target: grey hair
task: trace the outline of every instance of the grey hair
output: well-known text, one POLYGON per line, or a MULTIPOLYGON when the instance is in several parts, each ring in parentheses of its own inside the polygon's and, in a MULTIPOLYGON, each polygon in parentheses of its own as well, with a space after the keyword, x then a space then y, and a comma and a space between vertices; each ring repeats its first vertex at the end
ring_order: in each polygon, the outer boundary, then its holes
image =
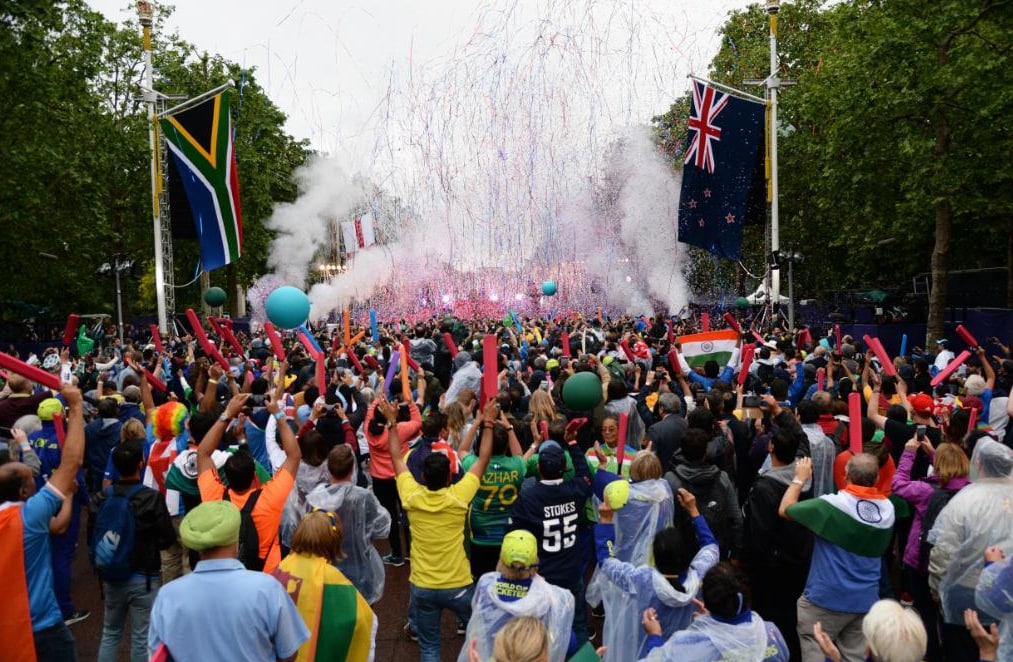
POLYGON ((860 453, 851 458, 846 465, 846 474, 850 483, 865 487, 874 487, 879 477, 879 468, 878 459, 874 455, 867 453, 860 453))

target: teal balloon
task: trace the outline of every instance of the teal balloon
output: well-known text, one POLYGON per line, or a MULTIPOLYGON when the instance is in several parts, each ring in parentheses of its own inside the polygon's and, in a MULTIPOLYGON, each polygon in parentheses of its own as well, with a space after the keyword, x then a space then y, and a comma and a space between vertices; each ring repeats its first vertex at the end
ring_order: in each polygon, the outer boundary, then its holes
POLYGON ((557 292, 557 286, 556 282, 552 281, 544 281, 541 287, 543 295, 548 296, 554 296, 557 292))
POLYGON ((749 301, 744 297, 738 297, 735 302, 735 306, 740 309, 746 309, 750 307, 749 301))
POLYGON ((272 291, 266 299, 265 306, 267 316, 274 326, 284 329, 294 329, 305 322, 310 312, 310 302, 306 294, 301 290, 292 286, 283 286, 272 291))
POLYGON ((222 288, 215 286, 217 287, 210 287, 204 294, 204 301, 210 306, 215 307, 223 305, 227 298, 226 292, 222 288))
POLYGON ((598 376, 591 372, 579 372, 568 378, 563 385, 562 394, 563 401, 569 408, 579 411, 585 411, 590 410, 597 406, 602 400, 602 383, 598 376))

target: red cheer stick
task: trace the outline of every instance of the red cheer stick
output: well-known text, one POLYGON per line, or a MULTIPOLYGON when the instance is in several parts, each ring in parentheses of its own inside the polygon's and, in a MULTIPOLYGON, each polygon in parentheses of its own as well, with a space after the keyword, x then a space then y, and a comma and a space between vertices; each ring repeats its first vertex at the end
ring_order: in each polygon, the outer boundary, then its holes
POLYGON ((896 370, 893 364, 879 340, 865 333, 863 340, 878 359, 885 373, 890 376, 896 376, 896 370))
POLYGON ((219 339, 223 339, 222 329, 215 317, 208 315, 207 320, 213 332, 219 339))
POLYGON ((675 341, 675 336, 673 326, 670 320, 666 322, 669 346, 674 345, 675 341))
POLYGON ((410 357, 410 340, 406 337, 402 337, 402 352, 407 358, 408 366, 416 373, 420 373, 420 365, 410 357))
POLYGON ((80 318, 79 314, 72 314, 68 316, 63 337, 63 348, 69 348, 74 340, 79 326, 80 318))
POLYGON ((498 392, 498 349, 495 335, 488 334, 483 337, 482 345, 483 349, 483 368, 482 385, 485 401, 495 398, 498 392))
POLYGON ((622 413, 619 415, 618 428, 618 442, 616 458, 617 460, 617 472, 621 477, 623 463, 625 456, 626 436, 628 431, 629 413, 622 413))
POLYGON ((971 355, 970 350, 964 350, 958 355, 938 373, 932 379, 930 383, 933 388, 943 382, 967 360, 971 355))
POLYGON ((62 413, 53 413, 53 422, 59 448, 62 450, 66 440, 66 426, 62 413))
POLYGON ((673 349, 668 352, 668 356, 669 368, 674 376, 682 373, 681 365, 678 359, 678 355, 677 350, 673 349))
POLYGON ((734 315, 728 312, 724 312, 722 316, 729 328, 735 331, 736 333, 741 334, 741 327, 738 321, 734 316, 734 315))
POLYGON ((300 329, 297 333, 297 337, 307 351, 311 358, 316 361, 322 353, 317 350, 315 345, 305 332, 300 329))
POLYGON ((569 338, 569 334, 565 331, 561 335, 563 357, 572 358, 569 338))
POLYGON ((271 322, 265 322, 264 327, 264 332, 268 339, 276 358, 279 362, 284 361, 286 356, 282 342, 274 326, 271 322))
POLYGON ((817 371, 817 391, 825 391, 825 375, 826 371, 825 368, 819 368, 817 371))
POLYGON ((754 339, 761 344, 764 344, 765 342, 764 338, 758 333, 755 331, 751 331, 751 333, 754 339))
POLYGON ((839 324, 835 324, 834 328, 836 339, 835 351, 841 352, 842 343, 842 339, 841 328, 839 324))
POLYGON ((972 348, 977 348, 979 344, 975 337, 961 324, 956 327, 956 332, 967 345, 972 348))
POLYGON ((162 393, 167 392, 167 385, 146 368, 142 368, 144 376, 149 385, 162 393))
POLYGON ((863 451, 862 436, 862 417, 861 394, 856 391, 852 391, 848 397, 849 421, 849 430, 850 450, 855 455, 859 454, 863 451))
POLYGON ((156 350, 160 354, 164 354, 164 347, 157 324, 149 324, 149 330, 151 334, 151 338, 156 350))
POLYGON ((354 350, 349 350, 347 353, 348 359, 360 374, 363 370, 363 367, 358 358, 354 350))
POLYGON ((705 312, 701 312, 701 328, 702 332, 710 332, 710 320, 709 313, 705 312))
POLYGON ((539 422, 539 427, 542 439, 543 442, 549 439, 549 434, 548 421, 544 420, 539 422))
POLYGON ((748 377, 750 367, 755 355, 756 347, 752 344, 747 344, 742 347, 741 354, 741 365, 739 373, 737 377, 737 381, 739 385, 744 385, 748 377))
POLYGON ((376 360, 372 355, 367 354, 362 358, 370 368, 375 370, 379 368, 379 364, 376 360))
POLYGON ((230 367, 228 363, 214 345, 210 342, 197 314, 191 308, 186 310, 186 315, 194 332, 201 346, 207 355, 217 362, 225 371, 229 371, 230 367))
POLYGON ((635 362, 635 356, 626 339, 623 339, 620 344, 621 347, 628 361, 635 362))
POLYGON ((326 369, 324 357, 322 353, 319 353, 314 356, 315 364, 315 371, 319 394, 322 396, 326 393, 327 382, 326 375, 326 369))
POLYGON ((975 430, 977 421, 977 408, 972 407, 969 411, 968 430, 969 432, 975 430))
POLYGON ((219 320, 221 330, 225 340, 233 347, 239 357, 244 356, 244 349, 234 334, 230 325, 226 324, 226 320, 224 319, 219 320))
POLYGON ((0 353, 0 367, 4 368, 10 372, 20 375, 32 381, 54 390, 60 390, 61 384, 59 375, 48 372, 34 366, 29 365, 19 359, 4 353, 0 353))
POLYGON ((446 347, 452 358, 456 357, 458 353, 458 349, 455 343, 452 335, 448 332, 443 332, 443 340, 446 347))

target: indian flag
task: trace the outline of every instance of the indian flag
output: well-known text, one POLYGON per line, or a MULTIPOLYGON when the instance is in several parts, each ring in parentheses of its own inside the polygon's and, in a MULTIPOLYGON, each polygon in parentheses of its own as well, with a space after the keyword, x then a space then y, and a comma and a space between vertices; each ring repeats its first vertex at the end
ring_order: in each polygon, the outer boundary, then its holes
POLYGON ((370 662, 374 661, 377 620, 368 603, 345 576, 321 557, 313 557, 293 553, 286 557, 272 573, 285 587, 311 632, 311 637, 298 651, 297 662, 370 662))
MULTIPOLYGON (((5 593, 8 597, 4 609, 4 616, 0 621, 0 635, 4 643, 3 659, 15 662, 32 662, 36 660, 26 574, 26 569, 23 539, 22 503, 7 502, 0 507, 0 580, 7 589, 5 593)), ((47 558, 46 565, 50 564, 47 558)))
POLYGON ((788 516, 824 539, 856 555, 870 557, 881 557, 890 545, 895 517, 894 509, 890 500, 878 493, 875 489, 850 485, 840 492, 800 502, 789 507, 787 511, 788 516))
POLYGON ((715 360, 720 367, 726 365, 736 350, 738 335, 734 330, 726 329, 715 331, 681 336, 677 339, 681 345, 681 354, 692 368, 701 367, 709 360, 715 360))

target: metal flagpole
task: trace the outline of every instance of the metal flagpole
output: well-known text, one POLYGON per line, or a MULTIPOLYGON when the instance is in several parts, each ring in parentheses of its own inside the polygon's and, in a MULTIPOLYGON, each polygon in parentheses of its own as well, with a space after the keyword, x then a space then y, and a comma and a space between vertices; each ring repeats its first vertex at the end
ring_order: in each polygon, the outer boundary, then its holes
MULTIPOLYGON (((777 31, 778 16, 780 4, 779 0, 766 0, 766 10, 769 16, 770 34, 770 74, 766 81, 770 102, 770 116, 768 129, 770 138, 771 162, 770 184, 771 190, 771 253, 776 257, 779 253, 779 218, 778 185, 777 134, 777 99, 781 81, 778 76, 777 31)), ((773 312, 777 310, 780 300, 780 271, 776 267, 771 269, 771 282, 768 294, 771 302, 773 312)))

